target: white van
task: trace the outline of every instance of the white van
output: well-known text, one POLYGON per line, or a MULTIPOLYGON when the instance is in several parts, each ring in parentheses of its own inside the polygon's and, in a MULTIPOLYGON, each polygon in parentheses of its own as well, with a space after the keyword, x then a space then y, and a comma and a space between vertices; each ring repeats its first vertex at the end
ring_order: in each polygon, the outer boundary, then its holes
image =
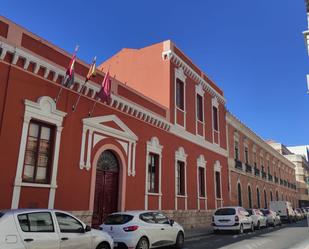
POLYGON ((295 213, 290 202, 286 201, 271 201, 270 204, 270 209, 274 211, 279 214, 281 221, 285 221, 291 223, 289 222, 295 221, 295 213))

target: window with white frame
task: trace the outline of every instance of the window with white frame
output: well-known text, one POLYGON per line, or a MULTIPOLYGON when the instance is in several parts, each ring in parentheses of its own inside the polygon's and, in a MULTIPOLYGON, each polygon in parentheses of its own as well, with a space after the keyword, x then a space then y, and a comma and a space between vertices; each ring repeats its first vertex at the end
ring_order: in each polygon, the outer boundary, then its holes
POLYGON ((249 162, 249 153, 248 148, 249 147, 245 146, 245 163, 248 164, 249 162))
POLYGON ((148 192, 151 193, 158 193, 159 191, 159 187, 158 189, 159 183, 159 155, 153 153, 149 153, 148 158, 148 182, 147 180, 148 192))
POLYGON ((221 198, 221 178, 220 173, 221 172, 217 171, 215 173, 215 183, 216 189, 215 187, 216 191, 216 198, 221 198))
POLYGON ((176 104, 177 108, 183 111, 184 111, 184 82, 178 78, 176 80, 176 104))
POLYGON ((181 161, 177 161, 177 195, 181 195, 184 196, 185 194, 185 163, 181 161))
POLYGON ((40 183, 50 183, 50 175, 52 166, 53 156, 53 150, 56 127, 45 123, 34 120, 31 120, 29 126, 25 155, 24 167, 23 172, 23 182, 40 183))
POLYGON ((239 145, 238 141, 235 141, 234 143, 234 147, 235 159, 238 160, 239 160, 239 145))
POLYGON ((205 121, 204 120, 204 114, 203 116, 204 111, 203 108, 204 110, 203 105, 203 97, 199 94, 197 94, 196 97, 196 103, 197 107, 195 108, 197 108, 196 112, 197 116, 197 120, 201 122, 205 121))
POLYGON ((205 182, 205 168, 203 167, 198 167, 198 172, 199 188, 199 196, 202 197, 206 197, 205 182))
POLYGON ((215 131, 219 131, 218 115, 218 108, 215 106, 213 106, 213 128, 215 131))

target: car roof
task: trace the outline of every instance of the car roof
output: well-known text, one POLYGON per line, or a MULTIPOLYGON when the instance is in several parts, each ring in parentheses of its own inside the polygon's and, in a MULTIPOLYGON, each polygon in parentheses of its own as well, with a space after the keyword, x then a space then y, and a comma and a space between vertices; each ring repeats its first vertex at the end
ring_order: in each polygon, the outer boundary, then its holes
POLYGON ((58 212, 69 213, 67 212, 62 210, 52 209, 8 209, 6 210, 0 210, 1 213, 10 214, 20 214, 30 212, 56 212, 54 211, 58 212))
POLYGON ((149 213, 153 212, 157 213, 161 213, 160 211, 156 210, 133 210, 129 211, 125 211, 115 212, 110 215, 120 214, 124 214, 136 216, 141 214, 144 213, 149 213))
POLYGON ((224 206, 226 207, 221 207, 217 209, 231 208, 238 209, 243 207, 237 206, 224 206))

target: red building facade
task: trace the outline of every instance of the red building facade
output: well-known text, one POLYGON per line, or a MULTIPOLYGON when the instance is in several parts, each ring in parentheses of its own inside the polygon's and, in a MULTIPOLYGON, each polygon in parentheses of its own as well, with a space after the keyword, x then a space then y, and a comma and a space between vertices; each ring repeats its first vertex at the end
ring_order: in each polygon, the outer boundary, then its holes
POLYGON ((82 85, 90 66, 77 59, 75 66, 75 83, 71 89, 62 87, 61 83, 70 60, 70 55, 1 16, 0 22, 0 163, 2 170, 0 177, 0 209, 33 207, 62 209, 71 211, 94 225, 100 224, 108 213, 122 210, 149 209, 172 210, 176 214, 183 211, 193 214, 197 211, 210 210, 229 203, 225 100, 222 91, 202 72, 170 41, 159 43, 136 52, 129 51, 132 57, 119 53, 100 66, 103 71, 107 64, 111 64, 111 75, 116 74, 117 79, 112 78, 112 101, 109 105, 98 102, 92 116, 88 116, 104 76, 103 72, 98 72, 96 77, 88 82, 83 90, 82 85), (125 70, 117 67, 115 61, 121 66, 127 67, 127 58, 134 60, 135 56, 138 60, 125 70), (72 108, 82 89, 82 96, 77 110, 73 113, 72 108), (63 90, 58 102, 54 100, 61 87, 63 90), (131 74, 126 76, 126 70, 130 70, 131 74))
POLYGON ((298 206, 296 185, 295 170, 294 164, 277 151, 234 116, 230 113, 227 113, 228 153, 229 157, 228 162, 229 166, 230 200, 232 205, 239 205, 248 208, 269 208, 269 202, 279 200, 290 201, 294 208, 298 206))

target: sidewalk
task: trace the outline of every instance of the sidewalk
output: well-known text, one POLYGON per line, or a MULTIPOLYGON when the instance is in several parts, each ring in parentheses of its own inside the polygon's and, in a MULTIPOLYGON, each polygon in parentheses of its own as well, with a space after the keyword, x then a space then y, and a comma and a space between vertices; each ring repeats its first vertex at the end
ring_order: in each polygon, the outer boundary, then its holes
POLYGON ((213 233, 213 231, 212 227, 207 227, 205 228, 200 228, 186 229, 185 232, 185 239, 190 239, 194 238, 208 235, 213 233))

